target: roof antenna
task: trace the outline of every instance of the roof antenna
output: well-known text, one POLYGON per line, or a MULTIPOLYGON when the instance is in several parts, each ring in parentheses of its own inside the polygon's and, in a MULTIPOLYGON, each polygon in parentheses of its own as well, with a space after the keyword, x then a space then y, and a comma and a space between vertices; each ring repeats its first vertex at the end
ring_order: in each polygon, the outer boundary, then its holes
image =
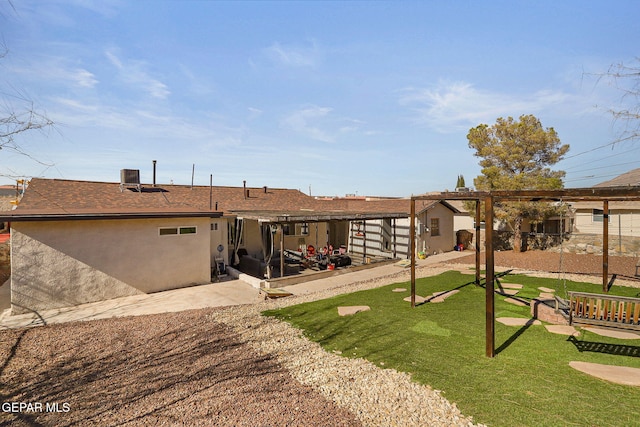
POLYGON ((156 187, 156 166, 157 162, 156 160, 152 160, 153 164, 153 187, 156 187))

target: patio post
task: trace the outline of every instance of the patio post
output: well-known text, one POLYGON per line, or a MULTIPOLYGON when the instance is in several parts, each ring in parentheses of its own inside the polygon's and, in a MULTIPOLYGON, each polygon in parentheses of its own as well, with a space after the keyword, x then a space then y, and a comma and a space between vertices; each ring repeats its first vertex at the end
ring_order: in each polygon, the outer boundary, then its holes
POLYGON ((603 258, 602 262, 603 264, 602 278, 603 292, 606 293, 608 292, 608 252, 609 246, 608 242, 609 216, 609 207, 608 200, 604 200, 603 205, 603 258))
POLYGON ((280 224, 280 270, 281 274, 280 277, 284 277, 285 273, 284 268, 284 232, 282 226, 282 224, 280 224))
POLYGON ((411 307, 415 308, 416 281, 415 272, 416 266, 415 264, 416 260, 415 247, 416 249, 415 234, 415 200, 412 196, 410 207, 410 228, 409 232, 410 236, 410 244, 411 278, 411 307))
POLYGON ((476 286, 480 286, 480 254, 481 250, 480 241, 480 233, 481 211, 481 204, 479 199, 476 200, 475 211, 475 248, 476 252, 475 257, 475 282, 476 286))
POLYGON ((485 292, 486 298, 486 356, 491 358, 495 356, 495 329, 494 298, 494 263, 493 230, 493 196, 487 196, 485 199, 485 214, 486 268, 485 292))

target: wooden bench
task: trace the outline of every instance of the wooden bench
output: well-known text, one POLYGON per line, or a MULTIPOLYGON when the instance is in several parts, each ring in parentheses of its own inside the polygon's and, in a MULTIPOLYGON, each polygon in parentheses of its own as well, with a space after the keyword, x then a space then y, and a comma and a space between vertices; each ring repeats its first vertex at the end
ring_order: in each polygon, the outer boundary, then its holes
POLYGON ((623 329, 640 330, 640 298, 625 297, 579 292, 569 292, 569 321, 570 325, 577 324, 623 329))

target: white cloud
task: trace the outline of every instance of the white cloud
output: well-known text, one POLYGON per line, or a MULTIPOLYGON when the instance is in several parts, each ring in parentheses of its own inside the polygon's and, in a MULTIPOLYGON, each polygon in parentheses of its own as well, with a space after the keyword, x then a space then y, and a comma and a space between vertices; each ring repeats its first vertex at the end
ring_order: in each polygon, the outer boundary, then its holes
POLYGON ((403 94, 399 100, 400 105, 410 108, 414 112, 412 119, 415 123, 429 127, 439 132, 444 133, 466 130, 482 123, 493 123, 499 117, 504 117, 508 116, 517 117, 523 114, 534 114, 544 110, 561 108, 569 104, 578 104, 576 97, 567 93, 549 90, 543 90, 527 95, 519 96, 477 89, 472 84, 464 82, 440 82, 435 88, 409 88, 402 90, 403 94))
POLYGON ((365 122, 360 120, 347 117, 340 117, 333 114, 333 109, 328 107, 323 107, 312 105, 298 110, 291 113, 281 121, 281 127, 298 133, 308 138, 324 142, 332 143, 344 135, 360 131, 362 126, 365 122))
POLYGON ((305 136, 312 139, 324 142, 334 142, 334 137, 330 133, 320 128, 318 123, 328 116, 332 109, 327 107, 311 106, 309 107, 295 111, 282 120, 282 125, 284 128, 292 130, 305 136))
POLYGON ((265 54, 273 61, 285 66, 296 67, 313 67, 317 65, 320 56, 319 51, 315 43, 312 43, 311 47, 291 46, 284 46, 277 42, 276 42, 264 50, 265 54))
POLYGON ((171 93, 167 86, 160 81, 151 77, 145 69, 147 65, 142 61, 124 61, 119 58, 113 50, 109 50, 104 53, 108 59, 118 70, 121 77, 124 82, 142 90, 155 98, 162 99, 166 99, 171 93))
POLYGON ((94 74, 86 70, 82 69, 78 69, 71 73, 71 75, 76 84, 82 87, 91 88, 95 86, 98 82, 94 74))

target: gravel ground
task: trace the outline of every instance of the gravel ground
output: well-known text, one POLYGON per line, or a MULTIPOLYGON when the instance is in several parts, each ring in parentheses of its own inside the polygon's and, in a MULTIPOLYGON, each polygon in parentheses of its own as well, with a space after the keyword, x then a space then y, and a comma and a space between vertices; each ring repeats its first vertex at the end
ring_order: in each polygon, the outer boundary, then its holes
MULTIPOLYGON (((264 310, 328 297, 341 293, 376 287, 409 279, 409 269, 403 269, 394 275, 303 296, 286 298, 250 305, 74 323, 0 332, 0 390, 3 405, 0 414, 0 423, 21 426, 114 425, 345 426, 469 426, 474 424, 436 390, 412 382, 409 375, 389 369, 382 369, 362 359, 349 359, 323 351, 320 346, 305 339, 299 331, 280 321, 259 315, 264 310), (32 404, 22 408, 10 404, 32 404)), ((496 252, 496 265, 521 271, 538 270, 535 274, 558 276, 559 254, 532 251, 522 254, 496 252)), ((563 254, 563 266, 569 280, 574 272, 583 280, 600 281, 601 257, 563 254), (596 273, 592 278, 583 273, 596 273)), ((468 268, 475 263, 472 252, 469 257, 455 260, 455 265, 437 265, 417 269, 417 277, 434 275, 451 268, 468 268)), ((621 265, 619 274, 635 275, 635 259, 610 257, 612 273, 621 265)))
MULTIPOLYGON (((598 276, 602 273, 602 255, 590 254, 559 253, 533 250, 519 253, 511 251, 494 252, 494 261, 496 266, 514 267, 520 269, 545 271, 553 273, 563 271, 569 273, 588 274, 598 276)), ((635 267, 638 262, 637 257, 609 256, 609 274, 616 274, 631 277, 635 276, 635 267)), ((471 253, 468 257, 460 258, 454 261, 461 264, 473 264, 475 259, 475 253, 471 253)), ((485 263, 485 253, 481 252, 481 262, 485 263)))
MULTIPOLYGON (((328 297, 337 293, 371 288, 407 279, 409 272, 405 269, 392 276, 298 297, 292 297, 250 305, 74 323, 0 332, 0 391, 5 408, 0 413, 0 423, 22 426, 95 425, 108 426, 121 425, 336 426, 472 426, 473 422, 436 391, 412 382, 409 375, 389 369, 381 369, 363 359, 348 359, 325 351, 286 323, 259 315, 262 310, 328 297), (32 405, 16 413, 7 403, 32 405), (57 402, 59 412, 47 412, 47 403, 52 411, 57 402)), ((418 269, 420 275, 438 274, 443 268, 418 269)))

